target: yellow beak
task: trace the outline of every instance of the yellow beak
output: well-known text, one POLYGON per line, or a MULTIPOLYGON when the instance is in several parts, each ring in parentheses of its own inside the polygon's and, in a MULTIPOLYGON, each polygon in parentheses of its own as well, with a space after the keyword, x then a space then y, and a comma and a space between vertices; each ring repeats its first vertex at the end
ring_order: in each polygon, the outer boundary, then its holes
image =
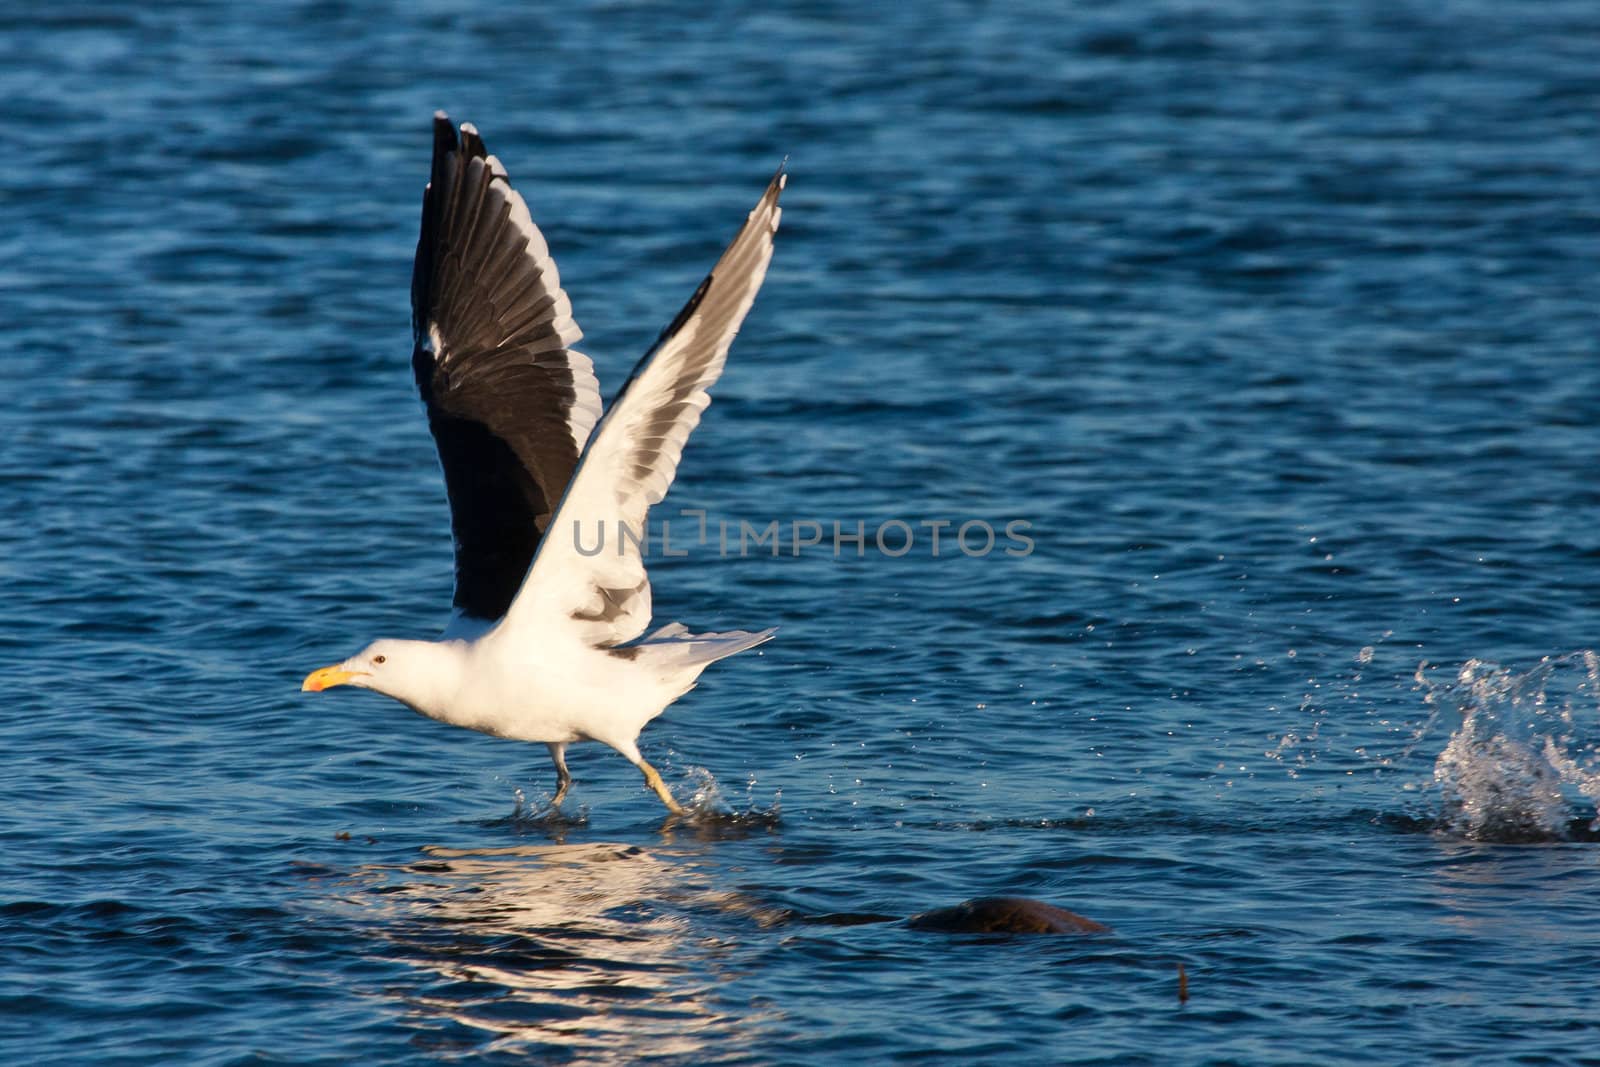
POLYGON ((312 672, 303 682, 302 692, 319 692, 332 687, 348 684, 358 676, 358 672, 347 671, 340 665, 333 665, 312 672))

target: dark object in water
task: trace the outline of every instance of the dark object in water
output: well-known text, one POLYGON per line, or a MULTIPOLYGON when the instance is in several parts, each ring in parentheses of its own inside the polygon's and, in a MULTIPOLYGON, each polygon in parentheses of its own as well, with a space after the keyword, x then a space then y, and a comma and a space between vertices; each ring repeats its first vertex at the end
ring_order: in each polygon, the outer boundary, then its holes
POLYGON ((1111 932, 1109 927, 1061 908, 1040 901, 1017 897, 986 897, 970 900, 955 906, 928 911, 910 917, 907 922, 912 929, 949 933, 1085 934, 1111 932))

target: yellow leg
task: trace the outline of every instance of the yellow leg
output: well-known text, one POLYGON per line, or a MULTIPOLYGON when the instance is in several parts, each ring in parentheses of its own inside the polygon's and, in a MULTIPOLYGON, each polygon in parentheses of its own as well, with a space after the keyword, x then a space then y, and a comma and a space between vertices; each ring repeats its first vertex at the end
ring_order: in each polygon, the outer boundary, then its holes
POLYGON ((675 800, 659 774, 653 766, 641 758, 637 765, 643 773, 646 783, 662 801, 671 813, 678 815, 683 815, 687 813, 675 800))

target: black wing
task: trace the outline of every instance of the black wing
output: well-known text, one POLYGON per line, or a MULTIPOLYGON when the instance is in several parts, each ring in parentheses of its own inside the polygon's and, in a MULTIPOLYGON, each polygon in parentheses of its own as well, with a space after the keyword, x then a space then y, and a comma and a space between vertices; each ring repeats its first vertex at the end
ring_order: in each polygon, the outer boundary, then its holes
POLYGON ((461 616, 490 621, 500 618, 513 600, 602 408, 590 358, 568 347, 582 337, 545 242, 499 161, 487 152, 474 127, 463 123, 459 133, 443 112, 435 113, 432 173, 425 194, 413 278, 414 371, 442 463, 452 514, 456 580, 454 604, 461 616))

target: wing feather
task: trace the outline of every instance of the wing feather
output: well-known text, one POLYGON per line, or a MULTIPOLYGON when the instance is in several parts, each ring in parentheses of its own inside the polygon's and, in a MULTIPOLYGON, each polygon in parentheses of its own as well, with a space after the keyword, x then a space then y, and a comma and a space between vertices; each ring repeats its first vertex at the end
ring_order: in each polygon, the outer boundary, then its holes
POLYGON ((778 202, 787 178, 781 168, 705 280, 637 366, 595 432, 502 628, 509 631, 536 626, 539 619, 566 617, 588 643, 606 648, 642 635, 651 615, 651 591, 640 548, 645 543, 649 507, 663 499, 674 479, 685 444, 710 401, 708 389, 722 373, 729 348, 764 281, 781 212, 778 202))
POLYGON ((599 392, 590 358, 570 347, 582 336, 545 241, 499 160, 488 153, 472 125, 457 127, 442 113, 435 114, 432 174, 425 193, 413 280, 414 372, 439 452, 451 505, 458 614, 477 620, 498 620, 511 604, 601 411, 599 392))

